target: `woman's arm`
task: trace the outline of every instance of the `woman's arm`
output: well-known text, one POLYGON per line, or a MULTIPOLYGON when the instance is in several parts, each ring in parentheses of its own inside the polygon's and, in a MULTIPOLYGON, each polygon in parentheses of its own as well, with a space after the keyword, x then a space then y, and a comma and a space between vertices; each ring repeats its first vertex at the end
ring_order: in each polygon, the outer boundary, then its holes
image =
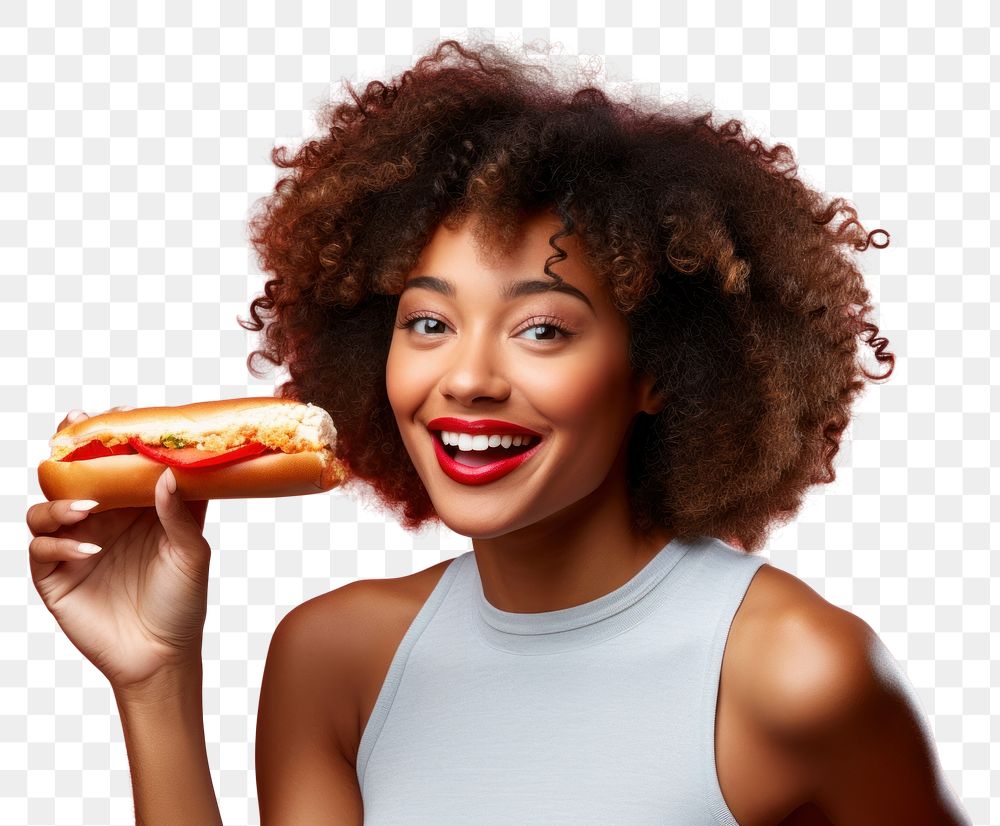
MULTIPOLYGON (((29 546, 29 565, 36 590, 71 642, 108 678, 118 702, 130 762, 137 824, 216 824, 221 822, 208 767, 201 710, 202 640, 207 607, 211 549, 203 534, 208 501, 182 502, 171 470, 165 469, 155 484, 153 507, 114 508, 91 514, 97 501, 52 500, 31 506, 25 517, 33 538, 29 546)), ((65 417, 56 431, 88 418, 82 413, 65 417)))
POLYGON ((869 825, 903 822, 912 826, 968 826, 971 822, 944 776, 937 758, 933 735, 908 679, 872 628, 857 616, 820 599, 788 613, 774 630, 765 652, 758 679, 755 706, 801 761, 814 781, 812 800, 834 824, 869 825))
POLYGON ((200 663, 181 673, 158 676, 155 682, 115 693, 123 728, 131 775, 137 826, 157 826, 161 824, 222 824, 221 817, 213 786, 207 757, 202 710, 202 668, 200 663))
POLYGON ((363 801, 353 761, 360 735, 356 682, 371 640, 373 617, 377 622, 376 592, 362 579, 298 605, 283 618, 274 632, 267 655, 258 706, 255 765, 261 825, 266 826, 305 826, 313 824, 334 824, 338 826, 362 826, 363 801))

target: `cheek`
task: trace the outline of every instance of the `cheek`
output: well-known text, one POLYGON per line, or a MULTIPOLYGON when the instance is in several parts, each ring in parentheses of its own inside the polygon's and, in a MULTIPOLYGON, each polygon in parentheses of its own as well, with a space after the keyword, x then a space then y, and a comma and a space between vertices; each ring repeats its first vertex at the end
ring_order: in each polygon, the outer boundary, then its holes
POLYGON ((432 395, 440 378, 433 361, 426 353, 415 353, 404 345, 398 346, 391 343, 386 363, 386 393, 395 418, 401 426, 405 423, 412 423, 414 417, 432 395))
POLYGON ((618 420, 627 417, 625 410, 629 403, 628 388, 628 374, 618 359, 610 358, 606 349, 592 351, 587 358, 573 359, 554 365, 552 370, 538 371, 533 378, 531 393, 537 407, 556 426, 562 425, 603 432, 616 429, 618 420))
POLYGON ((388 400, 396 418, 400 419, 406 416, 412 393, 406 380, 407 374, 400 349, 391 344, 386 364, 386 389, 388 400))

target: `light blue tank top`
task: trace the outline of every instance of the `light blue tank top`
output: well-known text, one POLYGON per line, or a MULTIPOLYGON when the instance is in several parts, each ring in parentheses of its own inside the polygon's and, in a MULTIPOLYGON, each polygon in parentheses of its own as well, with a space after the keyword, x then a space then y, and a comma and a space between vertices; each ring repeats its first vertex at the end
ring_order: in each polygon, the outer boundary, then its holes
POLYGON ((671 541, 627 584, 591 602, 552 612, 525 614, 500 611, 485 600, 473 550, 454 559, 400 641, 360 743, 356 768, 362 793, 366 826, 537 824, 670 824, 674 826, 739 826, 722 797, 715 766, 714 725, 721 664, 730 625, 755 573, 768 560, 740 552, 718 539, 705 537, 693 542, 671 541))

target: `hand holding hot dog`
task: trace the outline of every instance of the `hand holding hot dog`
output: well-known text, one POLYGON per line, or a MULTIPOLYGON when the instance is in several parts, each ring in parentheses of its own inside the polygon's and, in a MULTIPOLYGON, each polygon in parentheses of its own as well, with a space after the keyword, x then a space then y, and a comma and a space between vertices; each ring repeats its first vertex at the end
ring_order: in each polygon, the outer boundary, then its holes
MULTIPOLYGON (((26 522, 34 538, 29 545, 30 570, 37 592, 73 644, 106 676, 116 690, 139 686, 159 674, 200 664, 202 636, 207 609, 208 573, 211 549, 203 534, 207 501, 184 501, 168 488, 169 475, 165 469, 156 481, 154 507, 118 508, 97 513, 71 509, 72 500, 59 499, 34 505, 28 510, 26 522), (95 554, 77 550, 82 542, 101 547, 95 554)), ((68 416, 59 426, 60 431, 71 421, 68 416)), ((85 413, 72 421, 83 421, 85 413)))

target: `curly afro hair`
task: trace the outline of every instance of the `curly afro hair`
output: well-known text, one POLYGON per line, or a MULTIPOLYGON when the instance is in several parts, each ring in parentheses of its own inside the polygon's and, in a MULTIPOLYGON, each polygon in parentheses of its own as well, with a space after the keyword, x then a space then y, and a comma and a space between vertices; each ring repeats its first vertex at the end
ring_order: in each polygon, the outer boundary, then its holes
POLYGON ((711 113, 696 114, 689 105, 615 100, 588 81, 578 88, 492 44, 465 45, 446 39, 389 84, 372 80, 360 95, 345 81, 351 100, 327 104, 316 116, 322 133, 289 156, 283 146, 272 149, 272 163, 290 171, 250 218, 250 240, 269 279, 240 326, 265 335, 246 363, 253 376, 255 358, 286 365, 290 376, 276 395, 315 403, 329 411, 339 431, 338 456, 347 462, 358 494, 371 495, 409 531, 439 518, 402 442, 387 396, 385 367, 402 283, 441 221, 452 229, 470 219, 473 235, 486 254, 501 255, 515 243, 526 216, 549 208, 563 220, 544 273, 558 281, 549 264, 567 258, 557 239, 573 232, 631 330, 629 358, 634 371, 651 373, 667 406, 658 415, 639 414, 628 447, 627 479, 634 531, 668 529, 680 539, 716 535, 751 553, 760 550, 770 531, 798 513, 809 486, 835 480, 833 462, 854 401, 866 382, 889 378, 895 361, 870 319, 870 295, 850 252, 888 245, 886 230, 865 231, 845 199, 828 200, 799 180, 791 149, 780 143, 769 149, 735 118, 714 126, 711 113), (863 341, 887 372, 877 376, 865 370, 858 350, 863 341))

